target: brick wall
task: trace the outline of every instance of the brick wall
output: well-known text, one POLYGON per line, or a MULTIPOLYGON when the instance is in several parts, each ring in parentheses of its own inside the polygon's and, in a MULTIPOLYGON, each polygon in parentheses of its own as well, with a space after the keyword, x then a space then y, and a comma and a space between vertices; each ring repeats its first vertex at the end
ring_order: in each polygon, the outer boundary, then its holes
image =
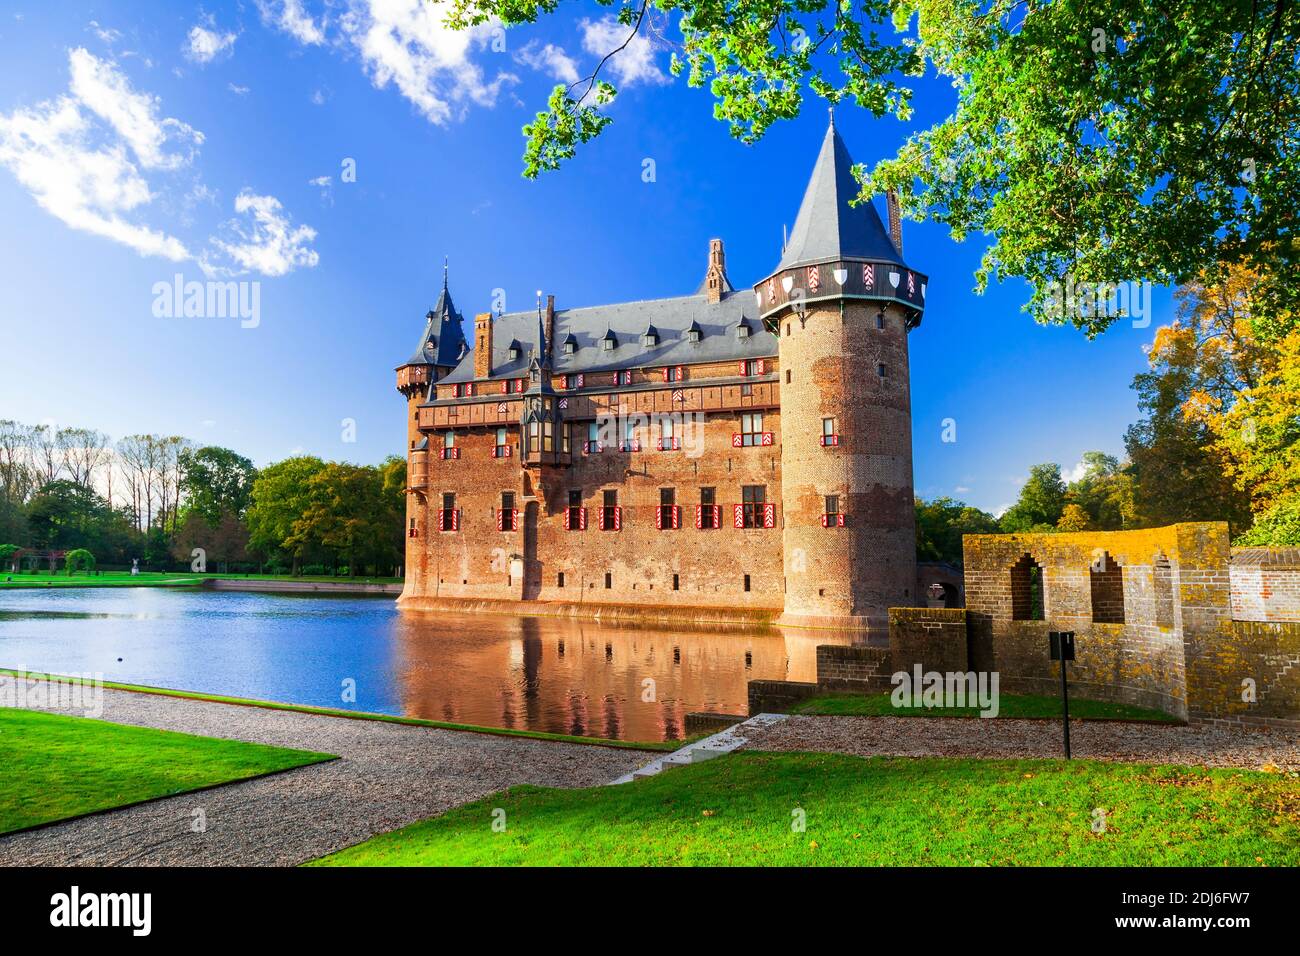
POLYGON ((1235 548, 1232 553, 1230 572, 1233 619, 1241 621, 1286 622, 1300 622, 1300 548, 1235 548))
POLYGON ((1217 640, 1207 641, 1188 660, 1188 681, 1197 690, 1189 705, 1189 714, 1194 721, 1274 728, 1300 731, 1300 624, 1276 622, 1248 622, 1232 621, 1227 624, 1217 640))
POLYGON ((844 691, 849 690, 863 693, 888 689, 891 670, 890 652, 883 648, 858 644, 854 645, 820 645, 816 647, 817 686, 820 691, 844 691))
POLYGON ((965 672, 969 670, 967 623, 967 612, 962 609, 922 608, 891 608, 889 612, 889 636, 891 671, 912 671, 915 664, 921 664, 923 671, 954 672, 965 672))

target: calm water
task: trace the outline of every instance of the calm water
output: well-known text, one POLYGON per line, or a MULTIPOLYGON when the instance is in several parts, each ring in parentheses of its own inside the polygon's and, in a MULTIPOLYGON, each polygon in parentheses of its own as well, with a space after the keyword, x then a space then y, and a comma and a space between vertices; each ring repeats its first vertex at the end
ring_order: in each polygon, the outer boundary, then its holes
POLYGON ((0 666, 61 673, 101 672, 106 680, 286 702, 553 732, 645 740, 681 738, 688 711, 745 714, 748 679, 815 680, 815 645, 849 641, 820 631, 702 632, 621 628, 566 620, 397 611, 391 599, 273 595, 125 588, 48 591, 0 591, 0 666), (344 681, 355 681, 355 702, 343 699, 344 681))

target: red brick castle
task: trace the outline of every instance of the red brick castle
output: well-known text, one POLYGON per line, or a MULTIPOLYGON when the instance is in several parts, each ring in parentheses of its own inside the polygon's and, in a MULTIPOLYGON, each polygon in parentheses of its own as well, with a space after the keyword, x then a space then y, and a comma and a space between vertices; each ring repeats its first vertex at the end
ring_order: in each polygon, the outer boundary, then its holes
POLYGON ((884 630, 888 608, 925 603, 917 592, 907 336, 923 315, 927 278, 904 263, 897 205, 890 196, 888 230, 871 203, 850 206, 858 191, 848 150, 831 122, 777 269, 750 289, 736 290, 729 279, 721 240, 711 240, 705 276, 696 293, 667 299, 558 310, 551 295, 528 312, 477 315, 471 348, 445 282, 414 355, 397 369, 397 387, 407 399, 409 478, 405 606, 534 601, 558 612, 754 621, 884 630))

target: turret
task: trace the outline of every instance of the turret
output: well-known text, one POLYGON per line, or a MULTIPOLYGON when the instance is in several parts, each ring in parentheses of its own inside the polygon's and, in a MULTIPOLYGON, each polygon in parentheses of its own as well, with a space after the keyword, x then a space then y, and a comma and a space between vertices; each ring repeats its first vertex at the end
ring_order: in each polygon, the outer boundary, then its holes
POLYGON ((907 335, 920 321, 927 279, 909 268, 871 202, 851 206, 859 191, 850 156, 832 120, 778 268, 754 288, 760 316, 779 336, 781 383, 783 538, 786 583, 784 620, 793 623, 855 626, 885 632, 889 607, 915 605, 915 537, 907 335))

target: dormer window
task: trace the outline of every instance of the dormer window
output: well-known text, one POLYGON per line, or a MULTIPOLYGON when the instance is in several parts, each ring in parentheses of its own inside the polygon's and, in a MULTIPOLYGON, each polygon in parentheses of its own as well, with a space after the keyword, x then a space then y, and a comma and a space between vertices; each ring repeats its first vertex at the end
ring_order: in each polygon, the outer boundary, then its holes
POLYGON ((750 335, 750 327, 746 322, 742 321, 737 327, 737 337, 740 339, 747 339, 750 335))
POLYGON ((696 343, 700 342, 701 338, 701 331, 697 328, 692 328, 687 333, 689 342, 696 343))
POLYGON ((644 335, 643 334, 641 342, 644 347, 652 347, 658 345, 658 336, 652 333, 648 333, 644 335))
POLYGON ((563 350, 565 354, 574 354, 576 351, 576 342, 569 340, 563 344, 563 350))
POLYGON ((518 347, 512 346, 508 350, 508 358, 512 361, 517 360, 520 355, 520 351, 518 347))

